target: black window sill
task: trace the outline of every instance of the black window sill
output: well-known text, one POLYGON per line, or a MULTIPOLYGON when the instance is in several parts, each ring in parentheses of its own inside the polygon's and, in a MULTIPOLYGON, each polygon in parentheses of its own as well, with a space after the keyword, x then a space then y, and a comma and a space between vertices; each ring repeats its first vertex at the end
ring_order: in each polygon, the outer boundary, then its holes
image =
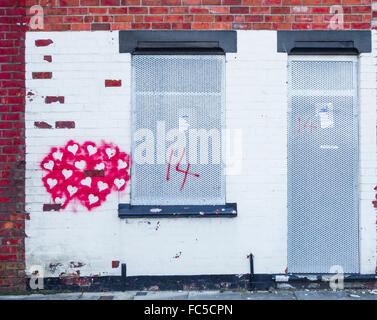
POLYGON ((237 217, 237 203, 227 203, 224 205, 166 205, 162 206, 142 205, 119 204, 118 209, 118 216, 121 218, 160 218, 165 217, 169 218, 176 217, 196 217, 200 218, 205 217, 237 217))

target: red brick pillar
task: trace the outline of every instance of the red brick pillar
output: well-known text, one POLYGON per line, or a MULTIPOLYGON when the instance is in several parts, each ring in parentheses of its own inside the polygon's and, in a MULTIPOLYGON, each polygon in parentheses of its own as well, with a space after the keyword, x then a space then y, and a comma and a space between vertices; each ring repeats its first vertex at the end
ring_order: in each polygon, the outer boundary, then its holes
POLYGON ((18 292, 25 289, 25 248, 24 244, 25 232, 25 147, 25 125, 24 120, 25 98, 25 5, 24 0, 0 0, 0 112, 1 116, 0 123, 0 292, 18 292))

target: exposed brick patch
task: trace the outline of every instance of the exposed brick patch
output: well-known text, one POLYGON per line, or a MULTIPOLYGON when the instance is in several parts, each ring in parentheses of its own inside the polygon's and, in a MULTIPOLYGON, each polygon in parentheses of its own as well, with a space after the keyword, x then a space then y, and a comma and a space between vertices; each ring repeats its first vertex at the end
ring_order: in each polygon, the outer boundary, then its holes
POLYGON ((52 126, 46 122, 42 121, 43 122, 34 122, 34 126, 37 128, 45 129, 49 129, 53 127, 52 126))
POLYGON ((120 264, 120 261, 112 261, 112 268, 118 268, 120 264))
POLYGON ((52 77, 52 72, 33 72, 32 74, 32 78, 35 79, 51 79, 52 77))
POLYGON ((120 80, 105 80, 105 87, 120 87, 122 85, 122 81, 120 80))
POLYGON ((75 122, 73 121, 56 121, 55 124, 55 128, 65 128, 70 129, 75 128, 75 122))
POLYGON ((47 211, 59 211, 61 209, 62 205, 60 204, 44 204, 43 207, 43 211, 49 212, 47 211))
POLYGON ((104 170, 85 170, 84 173, 85 177, 104 177, 104 170))
POLYGON ((35 40, 35 46, 37 47, 41 47, 48 46, 54 42, 50 39, 42 39, 40 40, 35 40))
POLYGON ((84 266, 85 264, 81 262, 79 262, 71 261, 69 265, 70 268, 80 268, 84 266))
POLYGON ((45 55, 44 58, 44 60, 50 62, 51 64, 52 60, 52 56, 48 55, 45 55))
POLYGON ((109 23, 95 23, 91 24, 91 30, 94 31, 102 31, 111 30, 111 27, 109 23))
POLYGON ((45 103, 47 104, 56 103, 54 102, 59 102, 60 104, 64 104, 65 99, 64 96, 46 96, 45 99, 45 103))
POLYGON ((33 101, 33 97, 35 94, 33 92, 29 91, 26 96, 26 97, 30 102, 33 101))

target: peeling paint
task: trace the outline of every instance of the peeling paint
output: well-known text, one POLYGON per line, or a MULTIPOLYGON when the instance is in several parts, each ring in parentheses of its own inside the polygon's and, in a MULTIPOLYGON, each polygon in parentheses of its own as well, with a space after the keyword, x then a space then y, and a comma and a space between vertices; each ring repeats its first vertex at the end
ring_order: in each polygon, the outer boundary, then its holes
POLYGON ((49 268, 49 269, 51 273, 55 273, 56 269, 59 267, 63 266, 63 264, 59 263, 50 263, 49 268))
POLYGON ((81 262, 77 262, 71 261, 69 267, 72 268, 80 268, 84 266, 85 264, 81 262))
POLYGON ((35 93, 33 91, 29 91, 26 96, 26 99, 30 102, 34 101, 33 100, 33 96, 35 96, 35 93))

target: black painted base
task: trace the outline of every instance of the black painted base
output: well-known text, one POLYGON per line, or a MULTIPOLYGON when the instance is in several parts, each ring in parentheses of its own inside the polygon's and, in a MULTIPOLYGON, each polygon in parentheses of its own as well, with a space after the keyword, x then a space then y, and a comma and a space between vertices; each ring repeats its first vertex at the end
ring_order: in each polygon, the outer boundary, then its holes
MULTIPOLYGON (((124 277, 118 276, 96 277, 56 278, 44 278, 44 290, 65 291, 82 291, 89 292, 122 291, 165 290, 258 290, 281 289, 329 289, 329 282, 323 280, 322 275, 318 275, 316 280, 306 278, 301 276, 289 275, 289 281, 285 282, 279 282, 275 281, 276 275, 268 274, 254 274, 251 282, 249 273, 241 275, 199 275, 177 276, 134 276, 124 277)), ((349 275, 344 277, 344 288, 359 288, 372 289, 377 287, 376 275, 349 275)), ((39 290, 31 290, 29 278, 27 284, 27 291, 36 292, 39 290)))

